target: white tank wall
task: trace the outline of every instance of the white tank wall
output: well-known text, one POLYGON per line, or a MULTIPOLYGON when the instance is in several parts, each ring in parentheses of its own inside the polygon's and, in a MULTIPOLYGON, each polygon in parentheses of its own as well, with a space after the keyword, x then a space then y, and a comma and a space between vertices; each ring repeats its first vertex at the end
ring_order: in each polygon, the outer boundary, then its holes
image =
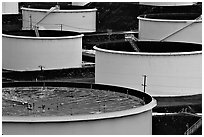
POLYGON ((21 134, 34 135, 38 134, 39 135, 59 135, 63 134, 72 135, 152 135, 152 108, 156 106, 156 102, 154 99, 152 102, 144 106, 138 108, 127 110, 114 112, 97 114, 87 115, 70 116, 54 117, 15 117, 3 117, 2 130, 3 135, 13 135, 13 134, 17 135, 21 134))
MULTIPOLYGON (((96 30, 96 9, 86 9, 82 10, 63 10, 55 11, 51 13, 40 23, 39 24, 39 29, 56 30, 63 30, 79 32, 84 32, 82 33, 91 32, 95 32, 96 30)), ((45 16, 48 10, 34 9, 26 8, 22 8, 22 13, 23 25, 22 29, 25 30, 29 30, 30 28, 31 23, 30 23, 31 21, 33 26, 34 25, 45 16)))
POLYGON ((84 35, 79 35, 75 37, 69 37, 61 38, 57 37, 47 38, 40 38, 32 37, 28 38, 22 37, 12 37, 7 35, 3 35, 2 40, 2 66, 4 69, 13 70, 23 71, 40 70, 39 65, 45 66, 44 70, 53 69, 61 69, 66 68, 81 67, 82 59, 82 36, 84 35))
POLYGON ((83 6, 89 3, 90 2, 72 2, 72 5, 79 6, 83 6))
POLYGON ((18 2, 2 2, 2 14, 17 14, 19 13, 18 9, 19 11, 18 6, 18 2))
MULTIPOLYGON (((167 20, 157 19, 153 19, 138 17, 139 21, 139 39, 142 40, 161 40, 166 37, 180 29, 191 23, 194 20, 167 20)), ((173 41, 184 42, 197 43, 201 44, 202 42, 202 21, 200 20, 201 21, 197 21, 191 25, 187 27, 181 31, 166 39, 164 40, 167 41, 173 41)))
POLYGON ((130 54, 122 53, 115 53, 99 51, 96 47, 95 66, 95 83, 99 83, 115 85, 123 86, 132 88, 143 91, 143 75, 147 75, 147 83, 146 92, 153 96, 180 96, 187 95, 202 94, 202 56, 201 52, 195 54, 179 55, 169 55, 165 56, 161 55, 142 55, 135 53, 130 54))
POLYGON ((196 3, 197 2, 139 2, 140 5, 144 5, 157 6, 179 6, 192 5, 196 3))

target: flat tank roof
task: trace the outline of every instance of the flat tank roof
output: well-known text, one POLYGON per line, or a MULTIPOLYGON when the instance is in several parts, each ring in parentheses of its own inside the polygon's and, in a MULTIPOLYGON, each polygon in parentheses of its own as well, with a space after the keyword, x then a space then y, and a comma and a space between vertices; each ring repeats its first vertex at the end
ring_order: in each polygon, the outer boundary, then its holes
MULTIPOLYGON (((43 99, 46 96, 50 96, 49 99, 54 98, 53 91, 47 93, 43 91, 43 90, 37 93, 39 98, 43 100, 42 105, 33 106, 37 109, 32 109, 32 103, 26 107, 31 111, 28 111, 28 114, 34 111, 34 115, 21 116, 2 116, 2 133, 5 134, 12 135, 22 134, 29 135, 27 134, 34 135, 38 134, 41 135, 68 135, 72 134, 81 135, 95 135, 99 134, 100 135, 104 134, 109 135, 129 134, 133 135, 138 134, 152 134, 152 109, 157 105, 156 100, 149 95, 145 93, 132 89, 127 88, 108 85, 81 83, 57 82, 16 82, 12 83, 2 83, 2 88, 28 87, 47 87, 58 88, 56 87, 65 88, 69 88, 73 89, 66 94, 66 90, 56 91, 57 94, 63 92, 62 94, 57 96, 58 98, 57 102, 52 101, 48 101, 50 104, 56 104, 48 108, 43 99), (140 99, 144 104, 137 107, 132 107, 125 110, 121 110, 115 111, 115 107, 111 107, 112 111, 107 112, 107 105, 111 106, 115 102, 119 107, 123 107, 124 103, 131 101, 131 97, 140 99), (59 110, 63 110, 68 112, 68 115, 48 115, 50 116, 42 115, 49 111, 55 108, 59 110), (95 109, 91 110, 96 112, 92 113, 78 114, 72 113, 77 111, 77 106, 81 106, 84 111, 88 109, 95 104, 95 109), (114 98, 111 96, 117 93, 119 96, 123 94, 126 95, 119 98, 114 98), (62 96, 65 96, 65 100, 71 100, 68 102, 62 102, 62 96), (67 108, 63 109, 63 106, 67 106, 68 104, 72 109, 67 108), (43 111, 41 115, 35 115, 39 111, 43 111), (120 105, 116 100, 120 101, 124 100, 120 105), (89 90, 91 92, 84 92, 83 89, 89 90), (92 97, 94 94, 99 96, 92 97), (73 92, 74 89, 77 92, 73 92), (89 99, 90 96, 93 99, 89 99), (112 94, 110 97, 110 92, 112 94), (74 97, 72 101, 72 96, 74 97), (87 107, 83 107, 84 105, 87 107), (57 108, 56 103, 58 106, 57 108)), ((21 98, 14 94, 20 91, 15 91, 17 92, 11 93, 15 96, 10 96, 15 100, 21 98)), ((15 104, 15 108, 18 108, 19 104, 15 104)), ((32 99, 36 98, 30 94, 32 99)), ((29 94, 27 91, 25 94, 29 94)), ((78 110, 81 111, 80 107, 78 110)), ((7 98, 9 95, 7 93, 7 98)))
POLYGON ((116 53, 123 53, 121 52, 132 54, 153 54, 175 54, 195 52, 201 52, 202 50, 202 45, 200 44, 189 43, 171 42, 166 42, 148 41, 141 41, 135 42, 135 43, 140 50, 140 52, 135 52, 131 45, 128 41, 120 41, 116 42, 110 42, 98 45, 94 48, 97 50, 101 50, 108 51, 116 53))
MULTIPOLYGON (((26 105, 26 98, 28 101, 29 95, 31 100, 36 100, 36 104, 40 102, 39 100, 42 100, 40 107, 36 105, 36 110, 32 114, 32 109, 24 115, 25 114, 19 115, 13 114, 5 114, 4 110, 9 108, 4 107, 3 112, 3 121, 12 122, 16 121, 29 122, 57 121, 55 120, 64 121, 86 120, 95 119, 110 118, 135 114, 144 112, 156 106, 156 101, 149 95, 145 93, 132 89, 121 87, 107 85, 95 84, 81 83, 59 82, 15 82, 11 83, 3 83, 2 87, 5 92, 3 99, 8 100, 3 102, 3 106, 10 101, 14 104, 13 107, 19 108, 20 105, 26 105), (126 100, 121 103, 123 104, 128 101, 134 104, 134 99, 136 99, 135 103, 139 105, 136 107, 130 105, 128 109, 127 105, 127 110, 122 109, 118 102, 119 108, 115 110, 115 107, 111 107, 115 101, 121 101, 124 99, 126 100), (59 111, 60 114, 58 116, 55 111, 52 115, 48 116, 42 113, 36 117, 37 111, 42 111, 43 103, 46 105, 53 104, 49 109, 45 106, 44 108, 49 111, 55 107, 56 111, 59 111), (84 113, 79 114, 75 113, 73 112, 80 108, 80 104, 82 106, 88 103, 88 104, 85 108, 81 108, 85 111, 91 107, 93 107, 90 111, 100 111, 100 105, 102 106, 101 111, 103 115, 98 115, 98 113, 84 113), (63 105, 67 105, 73 107, 72 110, 67 109, 67 113, 71 116, 70 119, 66 119, 67 115, 63 115, 60 111, 63 105), (50 96, 52 100, 54 97, 53 92, 55 91, 51 88, 63 88, 60 90, 55 89, 57 94, 63 91, 63 94, 57 96, 55 101, 50 101, 46 103, 46 96, 50 96), (107 111, 107 114, 103 108, 104 103, 113 109, 113 111, 107 111), (33 94, 29 93, 29 89, 31 90, 35 90, 36 93, 33 94), (26 92, 21 91, 22 87, 25 87, 26 92), (45 91, 50 88, 50 92, 45 94, 45 91), (66 98, 70 102, 62 102, 66 98), (118 114, 114 115, 114 110, 117 112, 118 110, 118 114), (21 93, 23 96, 16 95, 21 93), (116 96, 120 98, 114 98, 113 96, 116 96), (64 94, 65 98, 61 99, 64 94), (56 119, 52 119, 54 115, 56 119), (38 97, 33 97, 38 94, 38 97), (57 108, 55 104, 59 105, 57 108), (69 90, 65 89, 69 87, 69 90), (70 111, 73 111, 72 115, 70 111), (93 106, 95 103, 95 108, 93 106), (31 88, 35 87, 35 89, 31 88), (24 98, 21 97, 24 96, 24 98), (19 100, 16 99, 19 98, 19 100)), ((25 111, 22 109, 22 113, 25 111)))

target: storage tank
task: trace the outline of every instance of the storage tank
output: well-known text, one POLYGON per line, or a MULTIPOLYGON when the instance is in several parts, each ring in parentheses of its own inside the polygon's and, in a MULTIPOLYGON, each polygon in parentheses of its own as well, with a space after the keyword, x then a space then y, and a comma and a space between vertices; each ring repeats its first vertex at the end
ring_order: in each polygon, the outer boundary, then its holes
POLYGON ((156 100, 147 94, 136 90, 113 86, 96 84, 80 83, 54 82, 17 82, 13 83, 3 83, 2 110, 2 133, 5 135, 23 135, 21 134, 34 135, 36 134, 41 135, 97 135, 126 135, 128 134, 137 135, 143 134, 147 135, 152 134, 152 110, 156 105, 156 100))
POLYGON ((82 61, 82 38, 83 34, 80 34, 76 32, 63 31, 47 30, 39 30, 40 37, 36 37, 35 30, 24 30, 22 31, 15 31, 3 32, 2 37, 2 67, 8 70, 23 71, 27 71, 40 70, 39 66, 43 66, 45 70, 58 69, 70 68, 81 67, 82 61))
POLYGON ((105 44, 101 44, 93 48, 96 50, 95 59, 95 83, 117 85, 144 91, 153 96, 182 96, 193 95, 202 93, 202 44, 171 42, 142 41, 136 42, 137 47, 139 48, 140 52, 135 52, 129 42, 120 42, 110 42, 105 44))
POLYGON ((144 5, 155 6, 184 6, 193 5, 197 3, 195 2, 139 2, 140 5, 144 5))
POLYGON ((80 32, 82 33, 95 32, 96 30, 96 13, 97 9, 95 8, 90 8, 82 6, 60 6, 58 10, 54 10, 50 12, 51 8, 51 7, 44 5, 39 5, 37 6, 31 6, 28 8, 24 7, 20 9, 22 9, 22 19, 23 25, 22 29, 25 30, 32 29, 32 26, 42 19, 43 19, 39 24, 39 29, 63 30, 80 32))
POLYGON ((160 14, 150 14, 142 15, 138 17, 139 21, 139 39, 142 40, 149 40, 168 41, 173 41, 184 42, 197 43, 201 44, 202 42, 202 18, 200 14, 198 13, 162 13, 160 14))
POLYGON ((18 14, 19 12, 18 2, 2 2, 2 14, 18 14))

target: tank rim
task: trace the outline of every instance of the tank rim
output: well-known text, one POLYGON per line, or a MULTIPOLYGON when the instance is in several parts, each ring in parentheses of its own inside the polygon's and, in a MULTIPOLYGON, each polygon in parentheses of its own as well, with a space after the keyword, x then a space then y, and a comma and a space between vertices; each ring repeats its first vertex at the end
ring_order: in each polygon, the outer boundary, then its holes
MULTIPOLYGON (((149 21, 156 22, 166 22, 181 23, 188 23, 193 22, 198 23, 202 23, 202 18, 201 20, 189 19, 177 20, 179 19, 167 19, 157 18, 153 18, 147 17, 151 15, 152 16, 157 15, 159 14, 157 14, 142 14, 144 15, 140 15, 136 18, 139 20, 149 21)), ((167 15, 171 14, 174 15, 172 14, 179 15, 185 15, 185 13, 161 13, 158 15, 167 15)), ((199 14, 197 13, 191 13, 194 14, 199 14)))
MULTIPOLYGON (((137 92, 137 94, 141 94, 139 96, 143 95, 145 98, 145 95, 148 99, 152 99, 146 103, 148 104, 143 105, 139 107, 130 109, 112 112, 101 113, 97 114, 75 115, 69 116, 2 116, 2 122, 66 122, 73 121, 71 122, 78 121, 83 121, 96 120, 100 120, 112 118, 116 118, 134 115, 138 114, 143 113, 150 110, 156 106, 157 105, 157 101, 152 97, 148 94, 131 88, 129 88, 104 84, 97 84, 81 83, 77 83, 77 86, 85 86, 85 88, 90 88, 86 86, 91 86, 92 89, 107 90, 110 90, 106 88, 111 88, 111 89, 115 87, 116 88, 127 90, 127 89, 132 90, 132 94, 133 92, 137 92), (102 89, 101 89, 101 85, 102 87, 102 89), (104 88, 105 86, 105 89, 103 89, 104 88)), ((22 84, 26 83, 26 85, 34 84, 36 87, 36 84, 40 84, 43 85, 43 82, 6 82, 2 83, 2 88, 5 87, 11 87, 8 85, 12 85, 18 84, 22 85, 22 84)), ((58 87, 62 87, 63 84, 75 84, 74 88, 76 85, 76 83, 66 82, 46 82, 44 83, 50 84, 56 87, 56 86, 54 85, 59 84, 58 87)), ((49 85, 44 85, 47 86, 49 85)))
MULTIPOLYGON (((67 10, 69 9, 65 10, 57 10, 51 12, 53 13, 70 13, 85 12, 94 12, 98 10, 95 8, 91 8, 89 9, 80 9, 76 10, 78 9, 74 10, 67 10)), ((40 9, 32 8, 22 7, 21 10, 29 11, 38 12, 47 12, 50 10, 48 9, 40 9)))
MULTIPOLYGON (((105 49, 97 46, 100 46, 98 45, 97 45, 93 47, 96 51, 109 53, 114 54, 132 55, 143 56, 180 56, 191 55, 202 54, 202 50, 200 51, 183 52, 157 52, 152 53, 150 52, 138 52, 122 51, 109 49, 105 49)), ((138 41, 141 42, 160 42, 158 41, 151 41, 146 40, 142 41, 138 41)), ((170 43, 182 43, 182 42, 167 42, 170 43)), ((197 44, 195 43, 185 43, 187 44, 197 44)), ((164 41, 163 43, 165 43, 164 41)), ((198 45, 200 45, 199 43, 198 45)), ((184 43, 186 42, 183 42, 184 43)))
MULTIPOLYGON (((66 36, 66 34, 57 36, 57 33, 56 36, 52 36, 48 37, 50 36, 40 37, 32 36, 31 34, 27 36, 26 35, 22 35, 20 36, 16 34, 15 36, 15 32, 19 33, 16 31, 12 31, 8 32, 12 34, 6 34, 6 32, 2 32, 2 37, 12 38, 21 39, 26 39, 41 40, 41 39, 44 40, 42 39, 47 40, 45 39, 53 40, 66 39, 70 39, 79 38, 84 36, 85 35, 77 32, 69 31, 65 31, 49 30, 39 30, 39 32, 43 32, 46 31, 51 32, 55 32, 55 31, 59 33, 62 32, 73 33, 73 35, 71 34, 66 36), (13 32, 14 34, 11 33, 13 32)), ((20 32, 28 32, 31 30, 23 30, 20 32)), ((34 31, 33 29, 32 31, 34 31)))
POLYGON ((159 6, 157 7, 162 6, 170 6, 168 7, 175 6, 191 6, 196 4, 196 2, 164 2, 166 3, 162 2, 157 2, 160 4, 158 4, 155 2, 140 2, 140 5, 153 6, 159 6), (168 4, 170 5, 167 5, 168 4))

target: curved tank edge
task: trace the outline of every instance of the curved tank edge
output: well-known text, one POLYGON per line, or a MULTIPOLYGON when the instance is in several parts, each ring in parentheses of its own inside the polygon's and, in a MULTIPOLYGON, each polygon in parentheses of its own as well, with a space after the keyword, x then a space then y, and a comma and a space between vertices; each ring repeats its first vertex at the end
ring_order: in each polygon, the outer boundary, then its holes
MULTIPOLYGON (((35 117, 29 116, 2 116, 2 120, 3 124, 5 122, 60 122, 79 121, 96 120, 100 120, 112 118, 123 117, 127 116, 140 114, 151 110, 157 105, 157 101, 147 93, 142 92, 135 89, 130 88, 126 88, 129 89, 135 90, 138 92, 151 98, 151 101, 147 104, 143 105, 139 107, 134 108, 120 111, 110 112, 95 114, 78 115, 72 116, 33 116, 35 117)), ((107 86, 115 87, 114 85, 100 84, 93 84, 100 86, 100 85, 107 86)), ((126 87, 116 86, 120 88, 124 88, 126 87)), ((54 82, 46 82, 51 84, 54 82)), ((24 83, 22 82, 14 82, 17 83, 24 83)), ((70 82, 62 82, 65 83, 69 83, 70 85, 70 82)), ((86 83, 80 83, 83 84, 88 84, 86 83)), ((5 83, 10 84, 10 83, 5 82, 5 83)), ((58 83, 60 82, 56 82, 54 83, 58 83)), ((32 83, 34 82, 29 82, 32 83)), ((38 83, 40 83, 39 81, 38 83)), ((80 84, 79 82, 78 84, 80 84)), ((107 88, 106 90, 108 90, 107 88)))
POLYGON ((157 7, 162 6, 170 6, 168 7, 173 6, 189 6, 194 5, 198 2, 139 2, 140 5, 153 6, 159 6, 157 7))
POLYGON ((178 97, 187 97, 192 96, 196 95, 194 96, 198 95, 202 95, 202 93, 198 93, 196 94, 192 94, 178 95, 155 95, 151 94, 151 96, 156 98, 157 97, 167 97, 171 98, 178 97))
POLYGON ((136 18, 139 20, 147 21, 158 22, 164 22, 179 23, 192 23, 190 22, 198 23, 202 23, 202 20, 177 20, 163 19, 155 19, 151 18, 141 17, 141 15, 136 18))
MULTIPOLYGON (((51 13, 74 13, 89 12, 95 12, 98 10, 95 8, 89 8, 91 9, 86 9, 72 10, 56 10, 51 13)), ((29 11, 38 12, 47 12, 50 10, 48 9, 40 9, 30 8, 22 7, 21 10, 29 11)))
POLYGON ((68 122, 73 121, 71 122, 78 121, 85 121, 96 120, 100 120, 114 118, 123 117, 133 115, 135 115, 146 112, 146 111, 150 111, 152 109, 157 105, 157 101, 154 99, 152 99, 152 101, 146 105, 131 109, 121 111, 109 112, 97 114, 84 115, 68 116, 43 117, 30 117, 32 116, 27 117, 21 116, 23 117, 7 116, 2 116, 2 122, 31 122, 35 123, 40 122, 68 122))
MULTIPOLYGON (((20 72, 31 72, 36 71, 36 72, 41 70, 39 68, 37 69, 38 68, 34 69, 13 69, 3 68, 3 67, 1 68, 7 71, 20 72)), ((82 66, 82 62, 80 66, 67 67, 57 68, 52 67, 54 68, 44 68, 43 70, 47 71, 48 70, 58 70, 69 69, 73 69, 77 68, 75 69, 80 68, 84 68, 82 66)))
POLYGON ((53 37, 37 37, 23 36, 18 36, 12 35, 2 34, 2 37, 14 38, 19 39, 26 39, 41 40, 48 40, 46 39, 50 40, 54 40, 65 39, 69 39, 80 38, 84 36, 84 34, 80 34, 75 36, 67 36, 53 37))
POLYGON ((171 53, 155 53, 139 52, 130 52, 118 51, 110 50, 99 48, 96 46, 92 47, 97 51, 109 53, 114 54, 118 54, 131 55, 146 56, 176 56, 191 55, 202 54, 202 51, 185 52, 171 53))

